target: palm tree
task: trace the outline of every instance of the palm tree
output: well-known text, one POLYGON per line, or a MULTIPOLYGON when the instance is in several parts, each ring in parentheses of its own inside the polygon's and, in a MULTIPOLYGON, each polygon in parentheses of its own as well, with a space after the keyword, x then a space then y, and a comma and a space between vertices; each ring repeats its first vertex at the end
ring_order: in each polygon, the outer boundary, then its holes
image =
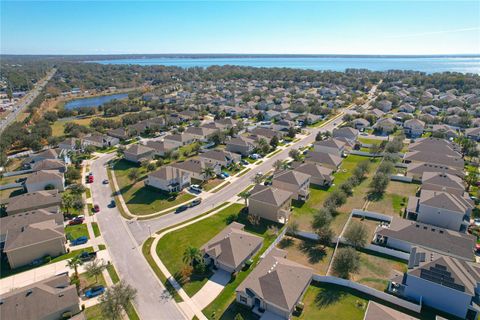
POLYGON ((247 201, 250 196, 250 192, 246 191, 242 192, 238 195, 245 200, 245 207, 247 207, 248 206, 247 201))
POLYGON ((273 165, 273 166, 275 169, 275 171, 280 171, 282 169, 283 165, 283 161, 280 160, 276 160, 273 165))
POLYGON ((202 255, 201 251, 197 248, 192 246, 188 246, 185 250, 183 256, 183 262, 187 264, 188 265, 192 265, 193 267, 193 263, 196 262, 201 261, 202 257, 202 255))
POLYGON ((77 257, 79 256, 76 256, 71 259, 67 261, 67 266, 70 268, 74 269, 75 277, 78 278, 78 266, 82 264, 82 261, 77 257))
POLYGON ((85 266, 85 270, 88 276, 93 277, 94 275, 95 279, 95 283, 99 282, 98 281, 98 276, 102 274, 103 270, 105 270, 107 266, 102 259, 102 261, 97 260, 93 260, 93 261, 89 263, 85 266))
POLYGON ((205 176, 206 180, 207 180, 215 175, 215 172, 213 168, 209 166, 207 166, 202 170, 202 174, 205 176))

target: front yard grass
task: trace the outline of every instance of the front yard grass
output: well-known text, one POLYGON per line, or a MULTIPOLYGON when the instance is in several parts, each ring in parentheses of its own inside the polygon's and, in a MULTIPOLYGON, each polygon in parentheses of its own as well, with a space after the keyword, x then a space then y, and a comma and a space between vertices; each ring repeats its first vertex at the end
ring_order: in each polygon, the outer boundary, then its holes
POLYGON ((89 238, 88 229, 86 224, 80 224, 78 225, 67 225, 65 228, 65 235, 66 233, 68 239, 75 239, 82 236, 87 236, 85 237, 89 238))
POLYGON ((172 207, 193 199, 194 196, 185 192, 181 192, 175 197, 173 197, 169 194, 153 188, 145 186, 143 179, 148 175, 144 168, 139 168, 140 172, 140 178, 135 182, 130 181, 128 177, 128 173, 137 166, 131 164, 124 160, 119 160, 114 166, 114 171, 121 194, 123 197, 127 206, 131 213, 139 216, 152 214, 172 207))
POLYGON ((366 144, 379 144, 383 141, 381 139, 377 139, 369 138, 360 137, 358 138, 359 142, 366 144))
POLYGON ((224 180, 217 178, 215 178, 208 181, 208 182, 203 184, 202 187, 204 191, 208 191, 214 188, 223 182, 224 180))
POLYGON ((99 227, 97 222, 92 222, 92 227, 95 237, 99 237, 101 234, 99 227))
POLYGON ((95 276, 88 276, 87 273, 83 273, 79 274, 81 292, 83 293, 90 288, 97 285, 102 285, 106 288, 106 282, 103 276, 103 274, 100 274, 96 280, 95 276))
POLYGON ((193 275, 188 279, 182 279, 180 274, 185 265, 182 260, 185 249, 189 246, 199 248, 221 231, 232 221, 236 221, 245 225, 245 230, 264 237, 269 241, 264 241, 264 249, 268 242, 273 240, 267 234, 267 229, 269 225, 278 225, 272 222, 263 221, 257 226, 253 226, 248 223, 245 213, 240 213, 244 206, 240 204, 232 204, 214 215, 193 224, 167 234, 159 241, 156 251, 159 257, 174 277, 181 283, 184 290, 189 296, 193 296, 205 283, 208 279, 208 275, 193 275))
POLYGON ((120 279, 113 265, 111 263, 107 265, 107 270, 111 279, 114 284, 118 283, 120 280, 120 279))

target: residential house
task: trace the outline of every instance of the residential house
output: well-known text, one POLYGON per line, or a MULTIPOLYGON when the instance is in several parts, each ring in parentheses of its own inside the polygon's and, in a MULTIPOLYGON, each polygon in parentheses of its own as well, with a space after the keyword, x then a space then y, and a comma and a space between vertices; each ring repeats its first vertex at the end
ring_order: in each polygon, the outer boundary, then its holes
POLYGON ((480 128, 467 128, 465 131, 465 136, 470 139, 472 139, 476 141, 480 142, 480 128))
POLYGON ((399 311, 370 300, 368 303, 363 320, 419 320, 416 318, 399 311))
POLYGON ((389 118, 381 118, 373 125, 373 129, 385 135, 387 135, 393 132, 396 128, 396 123, 393 119, 389 118))
POLYGON ((59 143, 58 146, 60 150, 64 150, 71 151, 76 150, 79 146, 80 140, 76 138, 66 138, 66 139, 59 143))
POLYGON ((457 137, 458 135, 457 131, 455 129, 448 125, 444 124, 434 124, 432 128, 432 133, 436 134, 440 134, 444 136, 447 139, 452 139, 457 137))
POLYGON ((282 133, 278 131, 274 131, 271 129, 257 127, 250 131, 251 136, 256 140, 258 140, 262 138, 266 140, 268 143, 275 135, 280 141, 283 137, 282 133))
POLYGON ((25 193, 20 195, 5 199, 2 205, 6 206, 6 211, 8 215, 13 215, 24 212, 29 211, 54 207, 60 206, 62 202, 62 198, 60 193, 56 190, 42 190, 37 192, 25 193))
POLYGON ((389 289, 394 294, 412 301, 421 301, 424 306, 430 307, 455 316, 462 319, 478 319, 479 308, 477 303, 480 290, 479 286, 480 282, 480 270, 477 264, 467 261, 457 259, 429 251, 420 247, 416 247, 411 251, 408 267, 408 271, 402 276, 392 279, 389 289))
POLYGON ((283 131, 288 132, 289 129, 295 126, 295 123, 291 121, 287 120, 279 120, 273 124, 272 129, 275 131, 283 131))
POLYGON ((190 175, 190 179, 195 179, 200 181, 204 181, 208 180, 221 172, 221 166, 215 165, 205 163, 199 159, 190 159, 183 162, 179 162, 171 164, 170 166, 180 170, 182 172, 186 173, 190 175), (205 171, 207 167, 211 168, 213 172, 213 176, 208 176, 205 171))
POLYGON ((385 114, 386 113, 382 111, 377 108, 373 108, 375 109, 369 110, 367 111, 367 115, 372 115, 376 118, 378 119, 382 118, 385 114))
POLYGON ((391 110, 392 108, 392 102, 391 102, 387 100, 382 100, 377 103, 377 107, 384 112, 387 112, 391 110))
POLYGON ((44 190, 49 189, 56 189, 60 191, 64 191, 65 180, 63 173, 54 171, 47 170, 42 170, 33 173, 26 178, 25 183, 25 187, 28 193, 32 192, 44 190))
POLYGON ((226 150, 230 152, 241 154, 242 156, 246 156, 250 155, 253 151, 255 147, 255 143, 254 140, 243 137, 240 137, 236 138, 232 138, 226 141, 226 150))
POLYGON ((333 179, 333 170, 322 166, 318 164, 314 163, 301 163, 293 167, 293 170, 299 172, 306 174, 310 176, 310 185, 315 185, 324 187, 332 185, 333 179))
POLYGON ((410 104, 406 103, 407 104, 402 104, 398 109, 399 112, 412 113, 416 112, 415 111, 415 107, 410 104))
POLYGON ((353 120, 352 121, 352 125, 353 125, 355 129, 362 131, 369 127, 370 127, 370 122, 367 120, 362 118, 358 118, 353 120))
POLYGON ((291 202, 293 194, 291 192, 270 186, 257 185, 250 191, 250 195, 248 199, 248 209, 249 213, 271 221, 286 223, 288 220, 291 213, 291 202))
POLYGON ((238 154, 227 151, 219 150, 211 150, 206 152, 199 155, 199 159, 205 163, 226 168, 227 167, 234 163, 239 163, 242 157, 238 154))
POLYGON ((345 151, 345 147, 346 143, 336 138, 328 138, 328 139, 317 141, 313 144, 314 148, 314 152, 332 154, 336 156, 341 157, 344 155, 345 151))
POLYGON ((300 201, 306 201, 309 197, 310 175, 297 171, 289 170, 288 170, 274 174, 272 181, 272 186, 279 189, 288 191, 293 194, 293 199, 300 201))
POLYGON ((333 138, 335 138, 346 142, 348 141, 350 145, 354 145, 357 140, 358 140, 359 132, 358 130, 351 127, 340 127, 342 128, 334 129, 333 132, 333 138))
POLYGON ((191 136, 196 140, 204 142, 206 142, 214 136, 214 134, 219 130, 209 128, 201 127, 188 127, 185 131, 185 133, 191 136))
POLYGON ((145 181, 145 185, 156 188, 162 190, 166 192, 178 192, 190 184, 190 173, 171 166, 167 165, 149 174, 147 179, 145 181))
POLYGON ((64 173, 67 169, 67 167, 63 161, 56 159, 47 159, 39 161, 31 165, 31 170, 34 172, 44 170, 50 170, 64 173))
POLYGON ((30 155, 24 162, 27 163, 33 163, 41 161, 47 159, 57 159, 59 158, 59 154, 56 149, 47 149, 45 150, 35 154, 30 155))
POLYGON ((455 143, 450 142, 450 141, 438 138, 421 138, 423 139, 418 139, 413 143, 409 144, 409 151, 421 151, 427 153, 439 155, 444 155, 456 158, 461 157, 461 154, 459 153, 460 147, 455 143))
POLYGON ((124 151, 124 159, 128 161, 136 163, 140 163, 143 161, 152 159, 154 152, 155 154, 155 149, 139 144, 133 144, 124 151))
POLYGON ((422 121, 418 119, 410 119, 405 121, 403 126, 404 128, 405 134, 410 137, 415 138, 419 137, 422 135, 425 128, 425 122, 422 121))
POLYGON ((39 209, 8 216, 0 219, 0 247, 3 248, 3 253, 6 254, 9 264, 12 269, 27 265, 38 259, 42 259, 46 256, 55 257, 66 253, 66 249, 65 245, 66 241, 64 233, 63 216, 58 207, 54 208, 39 209))
POLYGON ((171 144, 167 142, 163 141, 154 141, 150 140, 145 143, 146 147, 153 149, 153 156, 158 156, 163 157, 170 152, 178 148, 175 144, 171 144))
POLYGON ((186 133, 182 133, 180 134, 174 134, 165 136, 164 141, 165 142, 167 142, 172 145, 176 145, 178 147, 184 146, 192 143, 195 142, 195 138, 191 135, 186 133))
POLYGON ((85 147, 91 145, 100 148, 106 148, 113 147, 119 144, 119 139, 115 137, 106 135, 90 135, 92 136, 87 136, 83 138, 82 139, 82 143, 83 147, 85 147))
POLYGON ((259 236, 250 233, 243 230, 244 225, 236 222, 232 222, 213 238, 204 245, 201 248, 206 263, 229 273, 239 272, 244 267, 245 263, 255 255, 260 249, 263 243, 263 238, 259 236))
POLYGON ((419 197, 409 197, 407 208, 407 213, 409 217, 421 222, 433 225, 439 227, 462 232, 465 232, 470 222, 470 218, 471 212, 474 206, 472 200, 443 191, 422 190, 419 197))
POLYGON ((52 320, 65 319, 81 313, 80 302, 76 287, 71 281, 67 273, 63 273, 33 283, 23 287, 12 290, 7 293, 0 295, 0 319, 42 320, 52 320))
POLYGON ((231 118, 224 118, 215 121, 216 126, 220 128, 222 130, 227 130, 232 128, 236 126, 237 122, 237 121, 231 118))
POLYGON ((414 163, 426 163, 435 164, 448 167, 459 170, 462 170, 464 166, 464 160, 460 157, 455 157, 437 153, 431 153, 424 151, 410 151, 404 154, 404 162, 409 163, 413 162, 414 163))
POLYGON ((309 151, 308 151, 305 157, 305 162, 308 163, 313 163, 318 164, 331 169, 334 171, 337 171, 341 164, 343 160, 341 157, 334 154, 321 152, 309 151))
POLYGON ((121 128, 112 129, 108 131, 107 130, 107 135, 118 139, 124 141, 130 139, 132 136, 131 132, 126 128, 121 127, 121 128))
POLYGON ((274 248, 255 268, 239 286, 236 291, 236 301, 253 309, 253 312, 259 314, 272 313, 271 318, 290 319, 295 307, 299 304, 309 285, 312 279, 313 275, 312 269, 290 260, 286 259, 287 253, 286 251, 274 248))
POLYGON ((386 246, 386 247, 410 253, 413 247, 420 246, 432 251, 460 259, 473 261, 474 257, 474 251, 476 240, 475 236, 468 234, 455 231, 397 217, 393 217, 389 224, 385 223, 380 224, 376 229, 373 242, 378 245, 386 246))
POLYGON ((443 165, 427 163, 428 162, 412 162, 407 164, 407 172, 406 176, 415 179, 413 180, 421 181, 424 173, 427 172, 439 172, 447 174, 454 175, 458 177, 463 178, 465 174, 463 170, 458 168, 454 168, 443 165))
POLYGON ((463 196, 465 192, 466 187, 462 178, 455 175, 441 172, 424 172, 422 176, 422 190, 444 191, 455 194, 459 196, 463 196))

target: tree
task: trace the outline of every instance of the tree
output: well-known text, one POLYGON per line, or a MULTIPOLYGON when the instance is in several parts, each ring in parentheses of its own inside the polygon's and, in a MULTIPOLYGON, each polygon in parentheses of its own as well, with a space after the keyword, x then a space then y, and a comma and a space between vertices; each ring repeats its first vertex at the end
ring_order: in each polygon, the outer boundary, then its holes
POLYGON ((67 261, 67 266, 72 269, 74 270, 75 277, 79 278, 78 277, 78 266, 82 264, 82 261, 77 257, 79 256, 76 256, 67 261))
POLYGON ((154 171, 157 167, 155 163, 151 162, 149 164, 148 162, 147 168, 146 166, 147 171, 154 171))
POLYGON ((99 299, 103 317, 114 320, 121 319, 122 315, 122 311, 127 312, 131 308, 131 304, 136 298, 136 289, 127 284, 122 280, 120 282, 114 285, 107 289, 103 295, 99 299))
POLYGON ((327 207, 336 208, 341 206, 346 203, 347 199, 347 195, 342 190, 338 189, 337 189, 332 192, 331 192, 329 197, 325 200, 325 206, 327 207))
POLYGON ((91 277, 95 277, 95 283, 99 282, 98 281, 98 276, 102 274, 103 270, 105 270, 107 266, 104 262, 103 260, 98 261, 100 260, 95 259, 85 265, 85 270, 88 276, 91 277))
POLYGON ((294 149, 294 148, 289 151, 289 156, 295 161, 301 161, 301 153, 298 149, 294 149))
POLYGON ((244 191, 240 193, 239 196, 240 197, 243 199, 244 199, 245 203, 245 207, 249 206, 248 205, 247 201, 250 196, 250 193, 248 191, 244 191))
POLYGON ((207 180, 215 176, 215 172, 213 168, 214 167, 208 166, 204 166, 206 167, 202 169, 202 174, 205 176, 206 180, 207 180))
POLYGON ((281 160, 276 160, 273 165, 273 166, 275 169, 275 171, 280 171, 282 169, 283 165, 283 161, 281 160))
POLYGON ((65 211, 66 209, 66 213, 69 214, 69 208, 70 210, 73 206, 73 204, 75 199, 74 197, 71 193, 67 192, 64 192, 62 195, 62 207, 65 211))
POLYGON ((318 243, 324 247, 322 248, 324 248, 331 244, 334 236, 335 235, 333 231, 330 227, 324 227, 322 228, 316 229, 315 232, 318 237, 318 243))
POLYGON ((291 236, 295 236, 299 230, 299 224, 296 222, 292 220, 290 221, 289 221, 287 225, 287 229, 286 234, 291 236))
POLYGON ((473 185, 477 185, 478 181, 478 175, 476 172, 470 171, 466 177, 465 180, 467 183, 467 190, 470 190, 470 187, 473 185))
POLYGON ((65 174, 65 179, 69 182, 67 183, 72 183, 72 182, 77 180, 81 178, 81 174, 80 170, 74 167, 69 167, 65 174))
POLYGON ((355 249, 350 247, 348 248, 340 248, 336 253, 333 261, 332 268, 335 274, 340 277, 345 279, 349 278, 351 273, 355 273, 358 272, 360 266, 359 259, 359 255, 355 249))
POLYGON ((74 184, 70 186, 69 190, 74 194, 79 195, 85 192, 85 187, 81 184, 74 184))
POLYGON ((388 185, 390 179, 389 178, 386 174, 379 172, 374 175, 374 176, 369 186, 370 186, 370 193, 379 195, 383 194, 385 190, 388 185))
POLYGON ((377 171, 386 174, 384 175, 389 175, 394 172, 395 168, 394 164, 392 162, 384 160, 379 166, 377 171))
POLYGON ((260 224, 260 216, 257 215, 252 213, 249 213, 247 217, 247 219, 251 225, 256 226, 260 224))
POLYGON ((294 139, 296 135, 296 129, 293 127, 289 127, 287 135, 289 138, 294 139))
POLYGON ((136 182, 139 178, 140 176, 140 172, 138 168, 132 168, 128 173, 128 178, 132 181, 136 182))
POLYGON ((315 137, 315 141, 321 141, 323 139, 323 135, 322 132, 319 131, 316 135, 315 137))
POLYGON ((277 136, 276 135, 272 137, 270 141, 270 146, 273 148, 271 149, 276 149, 279 143, 279 140, 277 136))
POLYGON ((256 174, 252 179, 252 182, 256 184, 261 184, 264 178, 264 176, 260 174, 256 174))
POLYGON ((183 254, 183 258, 182 259, 185 264, 190 265, 193 267, 195 263, 201 261, 202 259, 202 255, 201 251, 197 248, 192 246, 188 246, 185 250, 183 254))
POLYGON ((348 243, 356 248, 364 247, 366 245, 367 241, 368 233, 367 229, 364 224, 356 222, 354 222, 347 230, 345 233, 344 237, 348 243))
POLYGON ((348 179, 339 186, 340 190, 344 192, 347 196, 351 196, 353 193, 353 189, 354 185, 353 184, 353 180, 349 179, 348 179))
POLYGON ((333 219, 332 214, 330 209, 325 207, 326 208, 323 208, 319 209, 319 211, 315 213, 312 222, 312 227, 313 229, 317 229, 321 228, 328 227, 333 219))
POLYGON ((257 147, 258 153, 260 153, 262 155, 266 155, 270 150, 270 146, 267 141, 263 138, 262 138, 258 140, 257 147))
POLYGON ((382 151, 380 146, 381 145, 373 143, 375 144, 371 144, 370 148, 369 146, 369 151, 371 154, 376 155, 378 154, 382 151))

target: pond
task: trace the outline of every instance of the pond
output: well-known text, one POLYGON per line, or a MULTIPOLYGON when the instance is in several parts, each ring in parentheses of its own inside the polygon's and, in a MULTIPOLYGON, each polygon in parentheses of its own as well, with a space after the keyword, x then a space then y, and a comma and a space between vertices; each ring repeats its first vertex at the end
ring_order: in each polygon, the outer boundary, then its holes
POLYGON ((127 93, 121 93, 119 94, 115 94, 111 95, 101 96, 71 100, 65 104, 64 108, 70 110, 70 109, 74 109, 82 107, 97 107, 113 100, 118 100, 125 99, 129 96, 128 95, 127 93))

